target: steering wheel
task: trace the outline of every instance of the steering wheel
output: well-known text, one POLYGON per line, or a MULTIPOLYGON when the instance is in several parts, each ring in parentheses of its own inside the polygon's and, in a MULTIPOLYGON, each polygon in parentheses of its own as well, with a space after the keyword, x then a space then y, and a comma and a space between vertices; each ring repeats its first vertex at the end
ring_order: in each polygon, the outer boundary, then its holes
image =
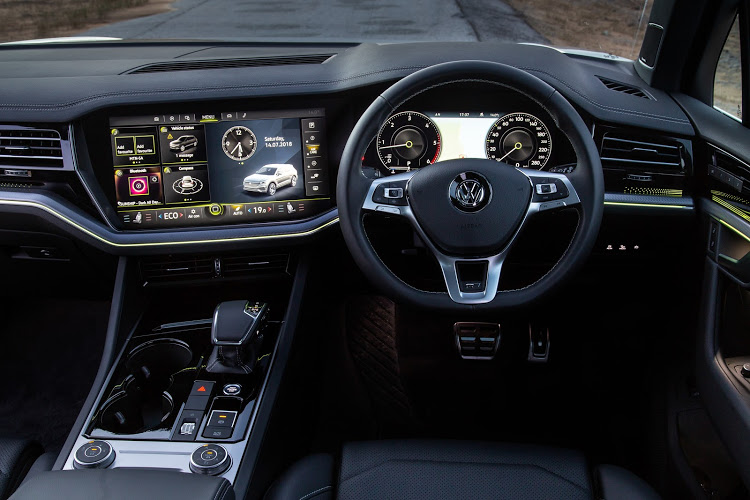
POLYGON ((416 72, 398 81, 376 98, 356 124, 345 146, 338 174, 337 196, 341 230, 353 257, 365 275, 387 295, 405 303, 425 308, 447 311, 496 311, 525 305, 542 297, 569 278, 587 258, 598 234, 603 210, 604 184, 600 158, 590 132, 577 112, 561 94, 537 77, 511 66, 483 61, 458 61, 435 65, 416 72), (577 158, 576 168, 570 175, 518 168, 489 159, 458 159, 443 161, 424 168, 374 180, 365 177, 361 168, 363 153, 385 120, 406 100, 429 89, 460 82, 482 82, 512 89, 530 98, 546 110, 571 143, 577 158), (567 249, 559 260, 543 277, 522 289, 498 290, 504 262, 524 225, 537 213, 561 209, 573 206, 578 213, 578 225, 567 249), (368 211, 405 217, 439 262, 448 292, 437 293, 419 290, 399 279, 377 255, 365 232, 363 218, 368 211))

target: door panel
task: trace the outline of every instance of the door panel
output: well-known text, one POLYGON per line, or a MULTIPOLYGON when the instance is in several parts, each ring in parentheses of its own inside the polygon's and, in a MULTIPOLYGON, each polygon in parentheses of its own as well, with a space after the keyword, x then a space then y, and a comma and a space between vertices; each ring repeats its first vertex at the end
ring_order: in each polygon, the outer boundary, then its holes
POLYGON ((745 380, 739 369, 744 362, 750 362, 750 131, 740 123, 699 101, 684 95, 676 95, 675 98, 692 120, 699 138, 696 150, 696 195, 705 237, 705 260, 695 365, 697 387, 713 423, 733 459, 737 470, 746 486, 750 489, 750 468, 746 460, 750 453, 750 379, 745 380))

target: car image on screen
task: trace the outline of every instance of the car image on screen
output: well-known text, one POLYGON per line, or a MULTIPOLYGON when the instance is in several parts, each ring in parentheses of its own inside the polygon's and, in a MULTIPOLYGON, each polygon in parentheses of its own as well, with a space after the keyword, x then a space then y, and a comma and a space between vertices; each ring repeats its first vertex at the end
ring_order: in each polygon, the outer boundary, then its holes
POLYGON ((243 190, 252 192, 266 193, 273 196, 279 188, 286 186, 296 187, 298 179, 297 170, 290 164, 267 164, 255 173, 245 178, 243 182, 243 190))
POLYGON ((170 150, 175 151, 185 151, 193 148, 197 146, 198 141, 196 137, 192 135, 183 135, 174 140, 169 143, 170 150))

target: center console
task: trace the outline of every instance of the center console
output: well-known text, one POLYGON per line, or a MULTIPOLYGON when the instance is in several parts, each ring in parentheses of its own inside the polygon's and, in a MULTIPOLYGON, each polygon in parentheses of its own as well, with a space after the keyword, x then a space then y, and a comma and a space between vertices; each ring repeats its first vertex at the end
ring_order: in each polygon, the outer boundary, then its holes
POLYGON ((218 300, 237 296, 237 285, 227 284, 225 291, 187 298, 188 294, 169 291, 185 308, 165 307, 169 300, 147 300, 156 306, 147 309, 126 340, 64 464, 63 469, 164 469, 194 474, 221 476, 234 484, 254 425, 259 404, 263 397, 287 306, 283 284, 267 301, 242 299, 218 300), (216 303, 213 315, 204 313, 216 303))

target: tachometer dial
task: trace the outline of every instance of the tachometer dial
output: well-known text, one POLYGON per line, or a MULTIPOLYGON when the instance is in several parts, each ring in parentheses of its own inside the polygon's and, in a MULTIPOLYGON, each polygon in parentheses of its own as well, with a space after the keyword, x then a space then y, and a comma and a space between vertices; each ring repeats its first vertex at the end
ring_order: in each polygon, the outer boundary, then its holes
POLYGON ((486 150, 487 158, 508 163, 517 167, 521 167, 537 169, 542 169, 549 158, 552 148, 552 142, 548 129, 542 121, 532 115, 525 113, 512 113, 501 118, 494 123, 489 132, 486 139, 486 150))
POLYGON ((223 136, 222 141, 222 146, 223 150, 228 157, 237 161, 244 161, 251 157, 255 152, 257 145, 255 134, 249 128, 242 126, 234 126, 227 130, 223 136))
POLYGON ((433 121, 421 113, 406 111, 391 116, 383 125, 377 137, 377 150, 382 163, 392 173, 419 168, 436 162, 439 158, 441 146, 441 137, 433 121))

